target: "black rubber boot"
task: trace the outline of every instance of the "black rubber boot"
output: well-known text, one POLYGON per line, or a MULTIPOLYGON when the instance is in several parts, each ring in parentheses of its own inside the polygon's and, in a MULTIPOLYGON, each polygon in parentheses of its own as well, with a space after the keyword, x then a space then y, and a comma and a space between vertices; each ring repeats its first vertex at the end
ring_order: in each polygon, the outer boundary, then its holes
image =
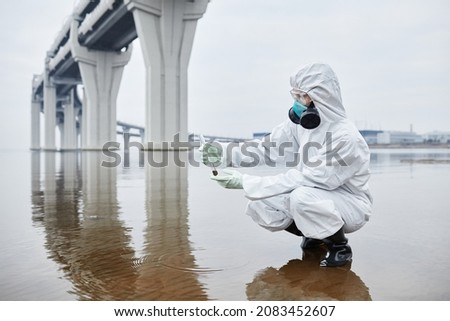
POLYGON ((309 250, 317 248, 324 244, 325 243, 321 240, 312 238, 304 237, 302 242, 301 244, 301 248, 304 250, 309 250))
POLYGON ((328 246, 328 252, 325 258, 320 262, 320 266, 327 267, 335 267, 342 266, 346 264, 351 261, 352 257, 352 252, 351 248, 348 244, 348 240, 345 235, 342 227, 341 229, 331 236, 324 239, 324 243, 328 246))
POLYGON ((303 236, 303 234, 297 227, 294 221, 285 229, 288 232, 298 236, 303 236))
POLYGON ((325 243, 321 240, 305 237, 302 232, 298 229, 294 221, 285 229, 288 232, 293 234, 297 236, 303 236, 303 239, 301 244, 301 248, 304 250, 308 250, 316 248, 324 244, 325 243))

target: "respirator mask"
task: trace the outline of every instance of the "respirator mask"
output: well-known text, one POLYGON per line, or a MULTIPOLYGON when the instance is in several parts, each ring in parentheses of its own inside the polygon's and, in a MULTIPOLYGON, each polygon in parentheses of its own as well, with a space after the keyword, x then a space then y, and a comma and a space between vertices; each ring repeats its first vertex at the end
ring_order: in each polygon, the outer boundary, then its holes
POLYGON ((291 91, 292 96, 294 97, 295 101, 293 105, 289 110, 288 114, 290 119, 293 123, 298 124, 307 129, 313 129, 319 126, 321 121, 318 109, 315 106, 312 100, 308 106, 306 106, 304 95, 299 94, 291 91))

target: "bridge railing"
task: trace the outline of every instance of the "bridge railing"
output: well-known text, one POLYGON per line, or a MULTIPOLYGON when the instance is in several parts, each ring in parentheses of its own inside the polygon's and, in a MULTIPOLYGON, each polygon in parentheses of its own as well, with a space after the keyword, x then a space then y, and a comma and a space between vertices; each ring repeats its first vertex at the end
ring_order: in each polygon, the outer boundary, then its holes
POLYGON ((96 22, 108 11, 113 9, 113 6, 115 2, 115 0, 103 0, 89 13, 86 16, 80 25, 78 34, 81 35, 85 34, 92 30, 93 27, 96 22))
MULTIPOLYGON (((145 127, 125 122, 121 121, 117 121, 117 125, 120 129, 117 130, 117 134, 122 135, 126 133, 133 137, 141 137, 143 143, 144 141, 145 127), (132 132, 133 129, 139 132, 132 132)), ((249 138, 241 138, 225 136, 207 135, 203 135, 207 142, 233 142, 237 143, 244 142, 250 140, 249 138)), ((199 134, 191 133, 188 136, 189 142, 199 143, 200 139, 199 134)))

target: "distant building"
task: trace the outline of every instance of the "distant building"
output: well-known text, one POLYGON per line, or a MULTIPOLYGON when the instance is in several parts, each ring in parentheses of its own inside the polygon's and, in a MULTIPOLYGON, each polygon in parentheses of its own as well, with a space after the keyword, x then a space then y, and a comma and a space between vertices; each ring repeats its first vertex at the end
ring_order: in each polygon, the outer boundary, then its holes
POLYGON ((435 131, 428 133, 427 133, 423 135, 424 139, 426 143, 437 144, 445 144, 450 143, 450 132, 446 132, 435 131))
POLYGON ((367 143, 369 145, 373 145, 378 143, 377 136, 379 134, 383 132, 384 131, 378 130, 360 130, 360 132, 363 137, 367 143))
POLYGON ((377 134, 377 144, 404 144, 402 145, 412 144, 423 143, 424 139, 421 135, 419 135, 414 132, 389 131, 384 131, 382 132, 377 134))
MULTIPOLYGON (((386 144, 407 145, 411 144, 434 143, 450 143, 450 132, 432 132, 424 135, 420 135, 412 131, 393 131, 371 130, 359 130, 363 138, 364 138, 368 145, 386 144)), ((253 139, 261 139, 267 135, 270 135, 270 132, 257 132, 253 133, 253 139)))

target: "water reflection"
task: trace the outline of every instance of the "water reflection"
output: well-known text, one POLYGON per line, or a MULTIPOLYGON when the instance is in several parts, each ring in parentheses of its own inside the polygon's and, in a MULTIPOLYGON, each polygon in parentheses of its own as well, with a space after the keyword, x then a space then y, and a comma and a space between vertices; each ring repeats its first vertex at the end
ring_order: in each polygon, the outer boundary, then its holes
POLYGON ((187 169, 173 166, 162 168, 147 168, 146 179, 147 224, 144 232, 145 248, 141 256, 137 254, 131 243, 130 229, 120 217, 121 213, 117 197, 117 169, 101 167, 101 153, 93 152, 55 154, 50 152, 43 154, 44 161, 43 185, 41 189, 40 157, 38 152, 32 156, 32 186, 33 221, 35 226, 43 229, 45 237, 45 246, 51 259, 58 263, 65 276, 73 285, 71 292, 78 300, 195 300, 206 299, 206 295, 197 279, 195 271, 195 261, 189 244, 187 199, 187 169), (57 169, 57 154, 61 163, 57 169))
MULTIPOLYGON (((291 300, 449 300, 450 277, 447 272, 450 253, 448 249, 450 224, 446 202, 449 186, 450 150, 373 150, 371 188, 375 199, 373 219, 362 232, 350 237, 356 255, 352 269, 320 269, 317 257, 307 256, 302 260, 298 259, 298 248, 289 237, 258 230, 242 212, 246 202, 240 191, 226 191, 209 181, 210 170, 203 168, 189 168, 189 188, 186 169, 170 165, 164 168, 149 167, 142 169, 138 167, 110 169, 101 168, 98 153, 31 153, 31 176, 23 171, 23 156, 3 153, 4 167, 3 202, 5 206, 0 218, 5 240, 1 249, 4 256, 0 284, 2 298, 104 300, 204 300, 208 299, 291 300), (32 199, 32 225, 35 233, 30 233, 29 208, 19 208, 32 199), (446 162, 404 162, 405 159, 438 159, 446 162), (30 182, 31 194, 21 192, 24 180, 30 182), (17 253, 26 255, 27 260, 17 260, 17 253)), ((158 162, 159 153, 153 153, 154 164, 158 162)))
POLYGON ((416 163, 446 163, 450 162, 450 152, 445 149, 410 149, 412 150, 404 149, 371 149, 371 168, 376 171, 382 171, 385 169, 393 170, 391 169, 401 166, 410 166, 416 163))
POLYGON ((40 178, 41 174, 41 153, 38 151, 32 151, 31 154, 31 198, 32 210, 33 222, 37 222, 41 220, 41 214, 43 211, 43 192, 41 188, 41 182, 40 178))
POLYGON ((324 249, 305 252, 302 260, 296 259, 290 261, 285 265, 278 269, 270 267, 259 272, 251 283, 247 284, 246 294, 249 300, 288 300, 292 301, 299 300, 371 300, 369 289, 360 278, 351 269, 351 265, 337 268, 324 268, 319 266, 320 259, 325 255, 326 251, 324 249))
MULTIPOLYGON (((107 168, 101 167, 101 154, 96 152, 82 152, 81 157, 81 175, 76 175, 81 178, 81 198, 80 208, 78 212, 80 224, 78 228, 71 231, 71 237, 76 238, 78 242, 70 246, 72 258, 70 264, 71 270, 68 274, 74 285, 74 290, 80 299, 107 300, 119 300, 133 294, 137 277, 137 274, 132 265, 134 254, 134 250, 130 243, 129 229, 120 218, 120 210, 117 198, 117 174, 115 168, 107 168)), ((64 182, 69 186, 73 186, 70 179, 64 182)), ((66 158, 64 163, 71 160, 66 158)))
POLYGON ((73 286, 71 292, 80 300, 117 300, 134 292, 134 285, 137 276, 132 266, 133 250, 128 243, 130 239, 127 229, 119 218, 119 208, 117 203, 116 182, 116 173, 114 169, 106 169, 99 166, 99 154, 91 152, 81 154, 74 152, 68 152, 60 155, 60 167, 56 168, 56 153, 45 153, 43 204, 40 214, 33 216, 34 221, 39 221, 45 231, 45 246, 51 259, 58 263, 66 278, 70 280, 73 286), (79 167, 81 157, 82 171, 79 167))
MULTIPOLYGON (((196 265, 189 240, 188 212, 187 203, 187 168, 170 164, 169 166, 160 168, 146 165, 146 204, 147 226, 144 232, 145 236, 145 242, 143 259, 138 265, 139 277, 139 285, 137 299, 166 300, 206 300, 207 296, 195 272, 199 269, 196 265), (149 262, 153 259, 157 262, 149 262)), ((154 152, 147 155, 157 162, 162 163, 163 152, 154 152)), ((174 159, 180 159, 186 163, 187 159, 187 152, 173 152, 174 159)))

